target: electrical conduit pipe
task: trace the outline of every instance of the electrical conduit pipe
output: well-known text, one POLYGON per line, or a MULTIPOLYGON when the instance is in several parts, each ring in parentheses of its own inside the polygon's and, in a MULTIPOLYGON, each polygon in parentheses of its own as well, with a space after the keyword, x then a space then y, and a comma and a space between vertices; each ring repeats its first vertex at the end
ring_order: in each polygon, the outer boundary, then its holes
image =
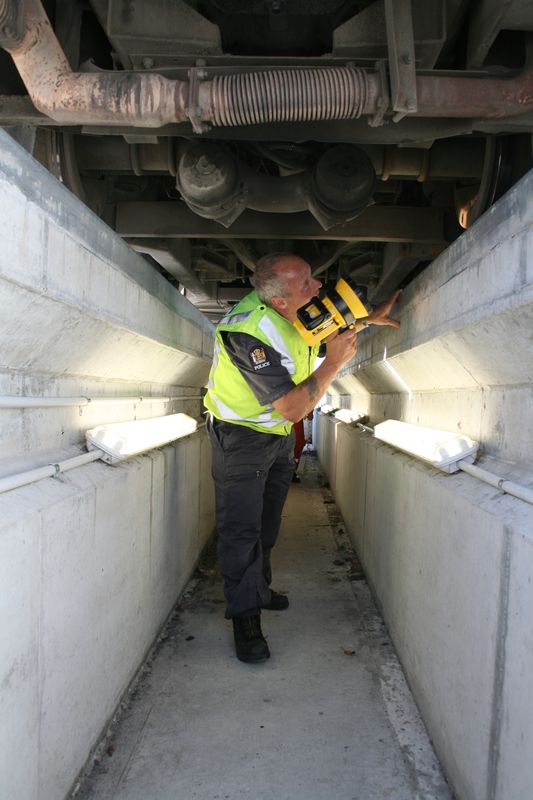
MULTIPOLYGON (((457 466, 460 470, 482 481, 507 494, 509 494, 533 505, 533 490, 494 474, 475 465, 464 461, 458 461, 457 466)), ((374 428, 360 423, 356 423, 357 428, 369 433, 374 434, 374 428)))

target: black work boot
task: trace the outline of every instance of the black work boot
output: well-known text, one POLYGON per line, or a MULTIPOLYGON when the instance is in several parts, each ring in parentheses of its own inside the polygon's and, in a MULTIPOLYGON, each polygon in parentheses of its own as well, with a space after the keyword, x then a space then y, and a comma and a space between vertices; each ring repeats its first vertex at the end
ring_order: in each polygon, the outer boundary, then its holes
POLYGON ((244 662, 258 662, 266 660, 270 657, 270 652, 266 641, 262 633, 259 614, 254 616, 236 617, 232 618, 234 633, 234 638, 237 658, 244 662))

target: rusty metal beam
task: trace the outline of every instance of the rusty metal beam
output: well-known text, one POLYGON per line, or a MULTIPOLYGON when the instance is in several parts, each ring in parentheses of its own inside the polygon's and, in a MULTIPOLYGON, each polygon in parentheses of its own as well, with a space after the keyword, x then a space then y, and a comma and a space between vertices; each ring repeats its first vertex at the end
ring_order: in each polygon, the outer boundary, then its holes
POLYGON ((384 206, 369 207, 354 221, 324 231, 309 213, 263 215, 257 212, 246 211, 227 229, 215 222, 198 216, 179 202, 162 202, 130 202, 117 204, 115 230, 122 236, 130 238, 141 237, 232 239, 306 239, 323 240, 432 243, 445 242, 443 212, 439 209, 384 206))
POLYGON ((34 103, 39 110, 57 121, 67 124, 83 124, 98 120, 113 125, 121 120, 135 126, 158 127, 171 122, 186 120, 186 83, 181 81, 171 81, 158 74, 142 73, 134 75, 124 72, 111 72, 85 73, 73 72, 53 30, 40 0, 25 0, 24 11, 24 35, 22 39, 14 37, 12 42, 3 42, 3 46, 11 55, 34 103))
POLYGON ((452 73, 447 74, 417 76, 418 111, 414 116, 425 117, 462 118, 468 108, 468 116, 481 119, 510 117, 530 111, 533 107, 533 66, 529 65, 519 76, 511 78, 476 78, 457 76, 452 73))

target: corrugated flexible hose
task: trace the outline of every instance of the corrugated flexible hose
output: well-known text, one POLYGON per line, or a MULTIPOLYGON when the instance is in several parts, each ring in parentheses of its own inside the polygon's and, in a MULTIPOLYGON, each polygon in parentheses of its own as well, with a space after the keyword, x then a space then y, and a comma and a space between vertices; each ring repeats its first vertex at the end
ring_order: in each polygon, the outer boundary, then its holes
POLYGON ((217 76, 212 80, 211 97, 214 124, 218 126, 239 126, 262 123, 285 122, 305 122, 321 120, 360 118, 367 104, 369 92, 368 76, 362 69, 346 67, 332 67, 317 69, 286 69, 252 73, 217 76))

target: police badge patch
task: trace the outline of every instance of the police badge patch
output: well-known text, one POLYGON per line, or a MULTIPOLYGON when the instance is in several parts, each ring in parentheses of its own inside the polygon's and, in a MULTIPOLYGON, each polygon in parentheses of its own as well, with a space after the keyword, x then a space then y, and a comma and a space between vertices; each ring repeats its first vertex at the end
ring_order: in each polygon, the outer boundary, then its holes
POLYGON ((249 353, 250 360, 253 367, 256 371, 264 368, 270 365, 270 362, 267 358, 265 350, 261 347, 257 346, 252 349, 249 353))

